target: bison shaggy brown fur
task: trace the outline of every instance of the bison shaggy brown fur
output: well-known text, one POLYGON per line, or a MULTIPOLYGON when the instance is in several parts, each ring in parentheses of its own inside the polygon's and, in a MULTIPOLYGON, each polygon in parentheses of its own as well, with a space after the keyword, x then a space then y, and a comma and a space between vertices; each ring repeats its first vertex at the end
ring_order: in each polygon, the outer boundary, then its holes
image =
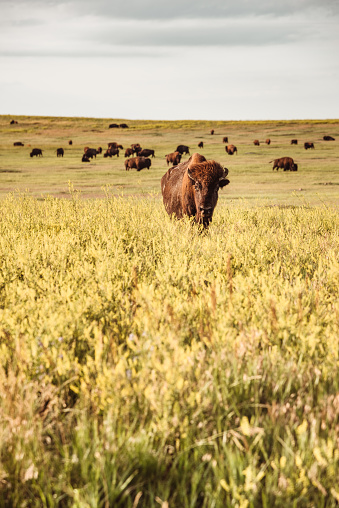
POLYGON ((151 149, 142 149, 138 154, 138 156, 143 157, 148 157, 152 156, 153 159, 155 156, 155 151, 151 149))
POLYGON ((314 149, 315 147, 314 148, 314 143, 312 142, 306 142, 304 143, 304 147, 307 151, 307 149, 312 149, 310 148, 314 149))
POLYGON ((336 139, 331 136, 327 135, 325 135, 324 137, 323 135, 323 140, 328 141, 333 141, 336 139))
POLYGON ((266 139, 265 143, 268 145, 272 144, 271 143, 271 141, 268 137, 268 139, 266 139))
POLYGON ((181 154, 189 154, 189 147, 185 145, 178 145, 176 149, 176 151, 180 153, 181 154))
POLYGON ((42 150, 39 148, 33 148, 30 154, 30 157, 37 156, 41 157, 43 154, 42 155, 42 150))
POLYGON ((228 174, 228 168, 224 169, 220 164, 213 160, 207 160, 200 154, 194 153, 189 160, 169 169, 163 176, 161 180, 161 187, 164 205, 166 210, 169 215, 173 215, 178 219, 182 218, 186 215, 190 217, 195 217, 195 221, 206 228, 212 220, 213 213, 218 200, 218 194, 219 188, 223 187, 229 183, 229 180, 225 178, 228 174))
POLYGON ((63 157, 64 155, 64 149, 62 148, 57 148, 56 153, 58 158, 60 156, 63 157))
POLYGON ((258 139, 257 139, 253 141, 253 144, 256 146, 260 146, 260 143, 258 139))
POLYGON ((296 139, 292 139, 291 142, 291 146, 292 144, 297 145, 298 144, 298 140, 296 139))

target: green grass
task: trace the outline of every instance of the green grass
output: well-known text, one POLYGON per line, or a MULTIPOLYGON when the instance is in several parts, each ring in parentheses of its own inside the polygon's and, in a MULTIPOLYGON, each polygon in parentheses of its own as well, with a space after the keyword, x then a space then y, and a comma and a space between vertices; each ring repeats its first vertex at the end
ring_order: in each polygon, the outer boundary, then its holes
MULTIPOLYGON (((339 326, 339 222, 336 184, 337 141, 330 145, 316 140, 326 132, 336 136, 337 124, 278 122, 260 136, 257 123, 243 123, 211 140, 200 124, 177 135, 169 127, 160 132, 141 130, 136 138, 165 153, 174 143, 206 138, 206 155, 227 162, 232 183, 223 191, 208 232, 203 232, 189 220, 172 221, 165 211, 159 195, 159 178, 166 169, 157 157, 149 172, 125 174, 120 161, 100 160, 84 167, 78 161, 86 141, 84 131, 102 120, 73 119, 38 119, 49 128, 40 136, 47 152, 41 160, 33 160, 11 146, 10 135, 5 134, 0 156, 1 168, 23 169, 18 175, 18 189, 0 199, 0 507, 205 507, 336 507, 339 501, 339 350, 338 346, 339 326), (296 173, 273 172, 267 160, 302 133, 291 129, 311 129, 314 124, 316 150, 310 154, 295 146, 300 170, 296 173), (75 148, 62 161, 51 155, 61 140, 51 128, 58 121, 66 123, 64 138, 76 140, 75 148), (220 138, 233 135, 240 155, 226 158, 220 138), (251 139, 267 137, 267 132, 276 145, 253 147, 251 139), (24 175, 31 187, 26 193, 24 175)), ((95 135, 92 147, 108 136, 106 131, 95 135)), ((7 173, 0 173, 3 190, 7 173)), ((121 133, 129 142, 134 133, 121 133)))

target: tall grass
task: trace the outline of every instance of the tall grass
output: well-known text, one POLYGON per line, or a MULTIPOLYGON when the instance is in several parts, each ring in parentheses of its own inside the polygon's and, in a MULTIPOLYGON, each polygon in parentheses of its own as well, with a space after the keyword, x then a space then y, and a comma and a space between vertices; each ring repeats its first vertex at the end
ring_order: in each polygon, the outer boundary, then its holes
POLYGON ((205 234, 188 220, 172 222, 157 199, 116 198, 106 189, 106 199, 82 201, 71 186, 71 200, 44 199, 39 201, 26 194, 10 195, 0 203, 0 506, 123 507, 260 507, 264 506, 335 507, 339 500, 338 475, 339 470, 338 277, 339 221, 336 209, 303 206, 287 208, 239 205, 226 208, 219 203, 210 230, 205 234))

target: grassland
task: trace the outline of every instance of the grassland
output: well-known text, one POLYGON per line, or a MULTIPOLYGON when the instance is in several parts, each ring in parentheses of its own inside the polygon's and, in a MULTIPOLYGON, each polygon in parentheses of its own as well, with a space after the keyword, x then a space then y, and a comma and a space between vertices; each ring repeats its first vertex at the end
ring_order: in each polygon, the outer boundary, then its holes
POLYGON ((9 126, 10 117, 2 117, 0 228, 0 507, 239 507, 336 507, 339 502, 339 300, 338 144, 319 141, 325 133, 338 137, 339 122, 212 123, 186 122, 175 128, 168 122, 132 122, 129 132, 107 132, 108 120, 21 118, 18 125, 9 126), (162 157, 179 143, 196 144, 202 139, 207 142, 203 153, 229 167, 231 184, 223 191, 208 233, 202 233, 190 220, 172 221, 163 209, 159 193, 159 179, 166 169, 162 157), (123 158, 80 164, 83 146, 105 146, 103 141, 138 142, 157 151, 150 171, 127 173, 123 170, 123 158), (268 160, 291 153, 300 166, 297 173, 272 172, 268 160), (27 147, 13 148, 14 140, 45 149, 43 159, 30 159, 27 147), (225 135, 239 147, 239 156, 228 157, 220 140, 225 135), (288 145, 292 137, 315 142, 313 152, 288 145), (54 150, 73 138, 74 147, 67 149, 64 159, 57 159, 54 150), (253 147, 251 139, 271 137, 272 146, 253 147), (22 131, 9 134, 9 127, 22 131), (208 130, 216 129, 213 139, 208 130))

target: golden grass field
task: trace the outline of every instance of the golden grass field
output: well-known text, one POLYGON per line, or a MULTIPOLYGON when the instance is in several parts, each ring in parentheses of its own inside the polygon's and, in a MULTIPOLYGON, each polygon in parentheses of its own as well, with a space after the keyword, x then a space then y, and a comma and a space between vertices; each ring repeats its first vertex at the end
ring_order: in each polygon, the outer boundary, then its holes
POLYGON ((51 507, 206 508, 337 507, 339 502, 339 230, 338 199, 339 121, 271 122, 172 122, 128 121, 128 131, 106 129, 112 120, 17 117, 18 125, 9 125, 12 116, 1 116, 0 129, 0 507, 51 507), (201 139, 207 146, 200 152, 228 167, 231 184, 222 191, 209 230, 204 232, 190 220, 174 221, 165 213, 160 194, 160 178, 167 169, 163 156, 181 143, 189 145, 192 153, 201 139), (136 141, 157 153, 150 170, 124 172, 123 156, 113 160, 100 157, 88 164, 80 163, 84 145, 106 147, 109 141, 118 141, 125 147, 136 141), (298 172, 274 172, 268 161, 284 155, 293 157, 299 166, 298 172), (225 153, 222 136, 238 146, 239 155, 229 156, 225 153), (35 147, 44 149, 43 158, 29 158, 29 150, 35 147), (272 144, 255 147, 252 140, 271 138, 272 144), (57 159, 55 149, 62 146, 66 149, 64 159, 57 159), (315 150, 304 151, 303 141, 314 141, 315 150), (321 141, 325 133, 337 138, 334 142, 321 141), (299 146, 289 146, 292 138, 299 138, 299 146), (13 141, 23 141, 25 147, 13 147, 13 141))

